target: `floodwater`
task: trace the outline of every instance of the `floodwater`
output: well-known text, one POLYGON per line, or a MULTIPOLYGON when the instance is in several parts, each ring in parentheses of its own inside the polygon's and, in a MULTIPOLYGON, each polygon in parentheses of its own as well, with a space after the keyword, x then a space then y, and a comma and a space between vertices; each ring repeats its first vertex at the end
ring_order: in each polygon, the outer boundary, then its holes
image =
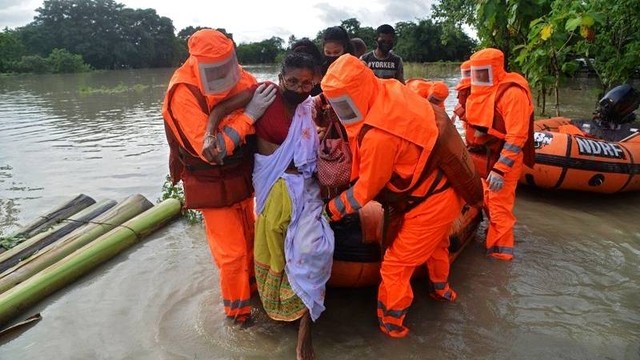
MULTIPOLYGON (((428 299, 424 284, 415 283, 415 300, 405 321, 412 331, 406 339, 390 339, 377 330, 375 289, 329 289, 326 311, 312 329, 317 359, 640 359, 640 225, 640 193, 599 196, 591 194, 553 193, 521 187, 517 192, 516 259, 510 263, 492 261, 484 256, 479 239, 467 247, 452 267, 450 282, 459 294, 456 303, 446 304, 428 299)), ((0 340, 0 359, 290 359, 295 357, 296 326, 272 322, 259 312, 255 326, 239 330, 223 318, 217 275, 201 226, 178 220, 152 234, 123 253, 29 309, 19 319, 40 312, 43 320, 18 334, 0 340)), ((167 170, 167 149, 160 112, 162 100, 172 69, 98 72, 85 74, 0 77, 0 231, 6 234, 77 194, 84 193, 97 200, 108 199, 120 200, 138 192, 154 202, 160 197, 167 170)), ((591 79, 573 82, 563 93, 563 115, 590 118, 598 91, 591 79)), ((251 68, 258 78, 276 80, 274 68, 251 68)), ((446 104, 450 114, 456 100, 454 89, 446 104)), ((453 86, 457 74, 444 80, 453 86)))

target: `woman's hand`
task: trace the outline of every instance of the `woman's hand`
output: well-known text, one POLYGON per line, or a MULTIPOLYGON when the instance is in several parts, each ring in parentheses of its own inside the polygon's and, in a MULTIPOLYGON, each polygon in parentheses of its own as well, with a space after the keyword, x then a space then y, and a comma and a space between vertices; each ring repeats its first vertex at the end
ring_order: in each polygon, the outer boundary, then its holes
POLYGON ((319 139, 322 139, 326 133, 327 129, 327 127, 316 126, 316 128, 317 134, 319 139))
POLYGON ((214 134, 206 134, 203 143, 202 156, 209 162, 213 164, 222 165, 223 161, 221 150, 218 145, 217 139, 214 134))

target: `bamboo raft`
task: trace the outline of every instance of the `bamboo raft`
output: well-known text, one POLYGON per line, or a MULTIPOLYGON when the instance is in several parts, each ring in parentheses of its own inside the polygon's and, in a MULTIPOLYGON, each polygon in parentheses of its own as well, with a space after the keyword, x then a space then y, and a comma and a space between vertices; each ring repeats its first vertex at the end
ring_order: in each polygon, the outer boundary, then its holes
MULTIPOLYGON (((103 263, 140 241, 147 235, 167 224, 180 214, 182 205, 178 199, 168 199, 154 205, 143 196, 138 194, 130 196, 119 203, 112 200, 105 200, 98 202, 85 195, 81 194, 64 203, 0 240, 0 247, 5 250, 0 252, 0 329, 7 327, 12 321, 26 310, 56 291, 66 286, 103 263), (7 244, 13 245, 7 250, 7 244)), ((0 335, 8 331, 14 331, 17 326, 39 320, 41 318, 37 315, 0 331, 0 335)))

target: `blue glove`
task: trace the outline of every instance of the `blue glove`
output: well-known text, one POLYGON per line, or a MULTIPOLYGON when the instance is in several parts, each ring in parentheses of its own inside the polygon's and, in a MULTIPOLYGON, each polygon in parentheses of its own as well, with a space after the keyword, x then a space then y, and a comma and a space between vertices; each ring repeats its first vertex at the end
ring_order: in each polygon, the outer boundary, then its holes
POLYGON ((498 192, 499 191, 503 188, 504 184, 504 180, 503 176, 494 171, 491 171, 487 178, 487 182, 490 190, 494 192, 498 192))

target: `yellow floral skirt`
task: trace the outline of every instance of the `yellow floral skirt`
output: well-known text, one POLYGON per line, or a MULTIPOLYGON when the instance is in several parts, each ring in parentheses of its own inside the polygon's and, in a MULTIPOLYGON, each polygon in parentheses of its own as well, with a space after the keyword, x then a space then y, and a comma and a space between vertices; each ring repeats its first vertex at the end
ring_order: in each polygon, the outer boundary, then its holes
POLYGON ((279 179, 271 189, 262 212, 257 218, 255 226, 255 234, 254 253, 256 282, 263 306, 267 314, 274 320, 287 321, 293 321, 301 318, 307 309, 302 301, 291 288, 285 270, 285 252, 284 243, 292 213, 292 203, 284 179, 279 179))

